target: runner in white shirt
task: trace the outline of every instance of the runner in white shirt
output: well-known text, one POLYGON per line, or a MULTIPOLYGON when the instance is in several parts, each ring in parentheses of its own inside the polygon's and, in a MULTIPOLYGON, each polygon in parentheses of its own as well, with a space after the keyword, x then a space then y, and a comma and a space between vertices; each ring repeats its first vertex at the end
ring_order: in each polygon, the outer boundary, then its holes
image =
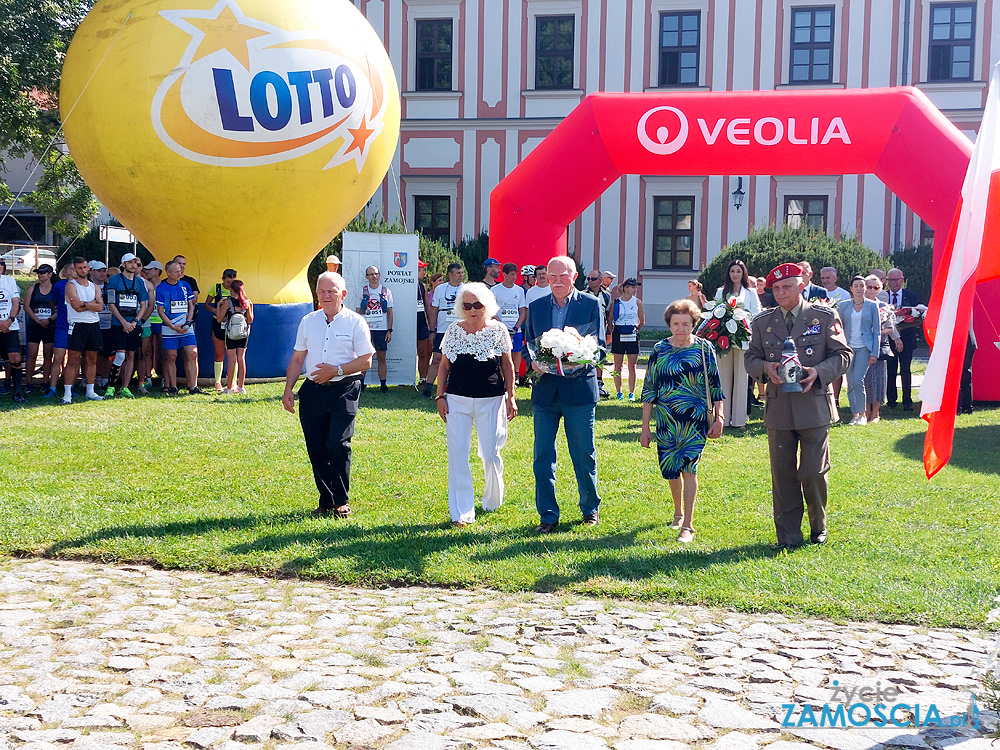
POLYGON ((393 328, 393 298, 390 290, 380 283, 380 269, 373 265, 366 269, 367 282, 361 293, 361 303, 356 312, 364 316, 370 330, 372 342, 375 347, 378 366, 378 376, 380 380, 380 392, 387 393, 387 363, 386 359, 387 347, 391 340, 393 328))
POLYGON ((430 399, 434 394, 436 378, 442 355, 441 350, 441 342, 449 325, 457 320, 454 309, 456 299, 465 277, 465 270, 463 264, 455 262, 447 267, 447 282, 439 285, 434 291, 430 308, 427 312, 428 325, 431 331, 436 331, 433 349, 433 355, 427 376, 427 384, 424 389, 423 396, 430 399))
POLYGON ((20 290, 15 280, 10 276, 6 275, 6 262, 0 258, 0 349, 4 351, 11 366, 11 376, 13 388, 13 400, 18 403, 22 403, 26 401, 22 391, 21 344, 20 344, 18 316, 21 307, 20 290))
POLYGON ((535 278, 535 285, 526 291, 526 304, 530 306, 532 302, 551 293, 548 283, 546 266, 542 265, 536 267, 534 274, 535 278))
POLYGON ((523 338, 521 327, 527 315, 527 304, 524 290, 515 284, 518 271, 517 265, 508 262, 502 266, 501 282, 491 288, 499 307, 497 318, 506 324, 511 337, 512 343, 512 357, 515 376, 519 371, 522 356, 523 338))

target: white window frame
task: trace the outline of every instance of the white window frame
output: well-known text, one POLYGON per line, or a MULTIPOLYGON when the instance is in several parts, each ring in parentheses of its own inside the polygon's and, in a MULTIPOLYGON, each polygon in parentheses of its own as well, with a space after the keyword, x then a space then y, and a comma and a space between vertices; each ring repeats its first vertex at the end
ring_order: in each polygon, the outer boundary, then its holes
MULTIPOLYGON (((973 74, 971 81, 965 80, 928 82, 928 75, 930 48, 930 32, 932 24, 931 13, 931 4, 938 5, 950 4, 948 0, 921 0, 921 12, 920 47, 921 51, 920 78, 920 88, 928 87, 965 88, 973 87, 978 92, 982 87, 981 75, 983 47, 987 44, 987 39, 983 31, 985 21, 984 0, 961 0, 961 4, 975 3, 975 27, 977 34, 973 40, 974 47, 973 74)), ((954 0, 955 4, 959 4, 959 0, 954 0)))
POLYGON ((827 198, 827 215, 825 219, 825 235, 834 237, 834 229, 833 225, 836 208, 837 182, 840 177, 834 176, 823 177, 807 176, 802 177, 794 176, 775 177, 777 182, 776 193, 776 225, 780 228, 786 225, 785 206, 786 197, 793 196, 815 196, 827 198))
POLYGON ((707 89, 707 40, 713 30, 707 28, 709 5, 708 0, 651 0, 649 8, 650 50, 650 85, 647 91, 686 90, 707 89), (698 83, 693 86, 670 86, 661 88, 658 84, 660 77, 660 14, 664 12, 691 12, 696 11, 700 13, 699 59, 698 83))
POLYGON ((782 63, 782 85, 797 89, 832 87, 843 88, 846 82, 840 80, 841 58, 841 47, 843 39, 843 0, 786 0, 783 9, 783 31, 780 43, 780 51, 782 63), (821 7, 824 6, 834 6, 834 29, 831 83, 791 83, 792 10, 804 7, 821 7))
POLYGON ((526 91, 537 92, 536 96, 551 96, 555 98, 563 98, 569 93, 578 92, 580 88, 582 28, 582 0, 527 0, 526 7, 527 28, 525 29, 527 38, 526 91), (571 89, 545 89, 539 90, 535 88, 536 56, 537 18, 549 16, 568 16, 574 16, 573 80, 571 89))
POLYGON ((402 176, 400 181, 404 184, 406 206, 407 226, 415 232, 417 231, 415 220, 415 195, 447 196, 450 200, 449 207, 449 225, 450 241, 452 245, 456 244, 456 231, 457 227, 456 218, 457 204, 459 192, 458 177, 443 176, 439 177, 427 176, 402 176))
POLYGON ((655 210, 655 199, 695 196, 695 212, 693 218, 692 270, 698 271, 700 262, 700 248, 704 240, 702 233, 702 213, 706 208, 705 176, 689 177, 663 176, 641 176, 645 188, 645 202, 646 216, 645 221, 646 245, 643 249, 643 273, 651 272, 655 274, 666 275, 677 273, 687 273, 688 269, 678 268, 674 269, 654 268, 654 254, 653 249, 655 210))
POLYGON ((407 73, 407 81, 410 87, 404 94, 408 97, 420 96, 456 98, 460 94, 462 82, 458 80, 459 64, 458 47, 460 7, 460 2, 442 2, 438 0, 427 2, 420 0, 407 0, 407 43, 409 52, 406 59, 407 73), (452 19, 453 38, 452 43, 452 90, 420 91, 415 89, 416 77, 416 21, 444 19, 452 19))

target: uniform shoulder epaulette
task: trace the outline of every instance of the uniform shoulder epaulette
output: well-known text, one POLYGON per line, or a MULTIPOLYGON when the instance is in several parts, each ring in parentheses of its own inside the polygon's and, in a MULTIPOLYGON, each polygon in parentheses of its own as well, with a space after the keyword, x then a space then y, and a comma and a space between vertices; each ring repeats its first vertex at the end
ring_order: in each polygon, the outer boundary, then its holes
POLYGON ((823 305, 813 305, 811 309, 815 311, 824 313, 832 316, 834 312, 834 308, 823 305))
POLYGON ((753 321, 766 315, 773 313, 776 308, 768 308, 770 309, 763 310, 755 315, 752 320, 753 321))

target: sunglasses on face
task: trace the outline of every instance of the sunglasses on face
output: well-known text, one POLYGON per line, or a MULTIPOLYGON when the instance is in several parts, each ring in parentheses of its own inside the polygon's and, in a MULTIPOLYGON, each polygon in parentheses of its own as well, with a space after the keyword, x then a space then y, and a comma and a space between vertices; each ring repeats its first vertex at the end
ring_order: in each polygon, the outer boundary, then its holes
POLYGON ((474 310, 472 309, 478 310, 483 309, 484 305, 478 301, 473 302, 464 302, 462 306, 464 310, 469 311, 474 310))

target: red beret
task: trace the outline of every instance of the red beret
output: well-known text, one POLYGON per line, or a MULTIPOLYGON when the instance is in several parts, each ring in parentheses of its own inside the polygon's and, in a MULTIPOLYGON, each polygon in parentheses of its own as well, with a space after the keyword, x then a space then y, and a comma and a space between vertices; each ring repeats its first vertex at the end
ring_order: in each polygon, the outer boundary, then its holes
POLYGON ((765 286, 770 288, 777 281, 790 277, 802 276, 802 269, 798 264, 792 263, 783 263, 774 268, 767 276, 765 286))

